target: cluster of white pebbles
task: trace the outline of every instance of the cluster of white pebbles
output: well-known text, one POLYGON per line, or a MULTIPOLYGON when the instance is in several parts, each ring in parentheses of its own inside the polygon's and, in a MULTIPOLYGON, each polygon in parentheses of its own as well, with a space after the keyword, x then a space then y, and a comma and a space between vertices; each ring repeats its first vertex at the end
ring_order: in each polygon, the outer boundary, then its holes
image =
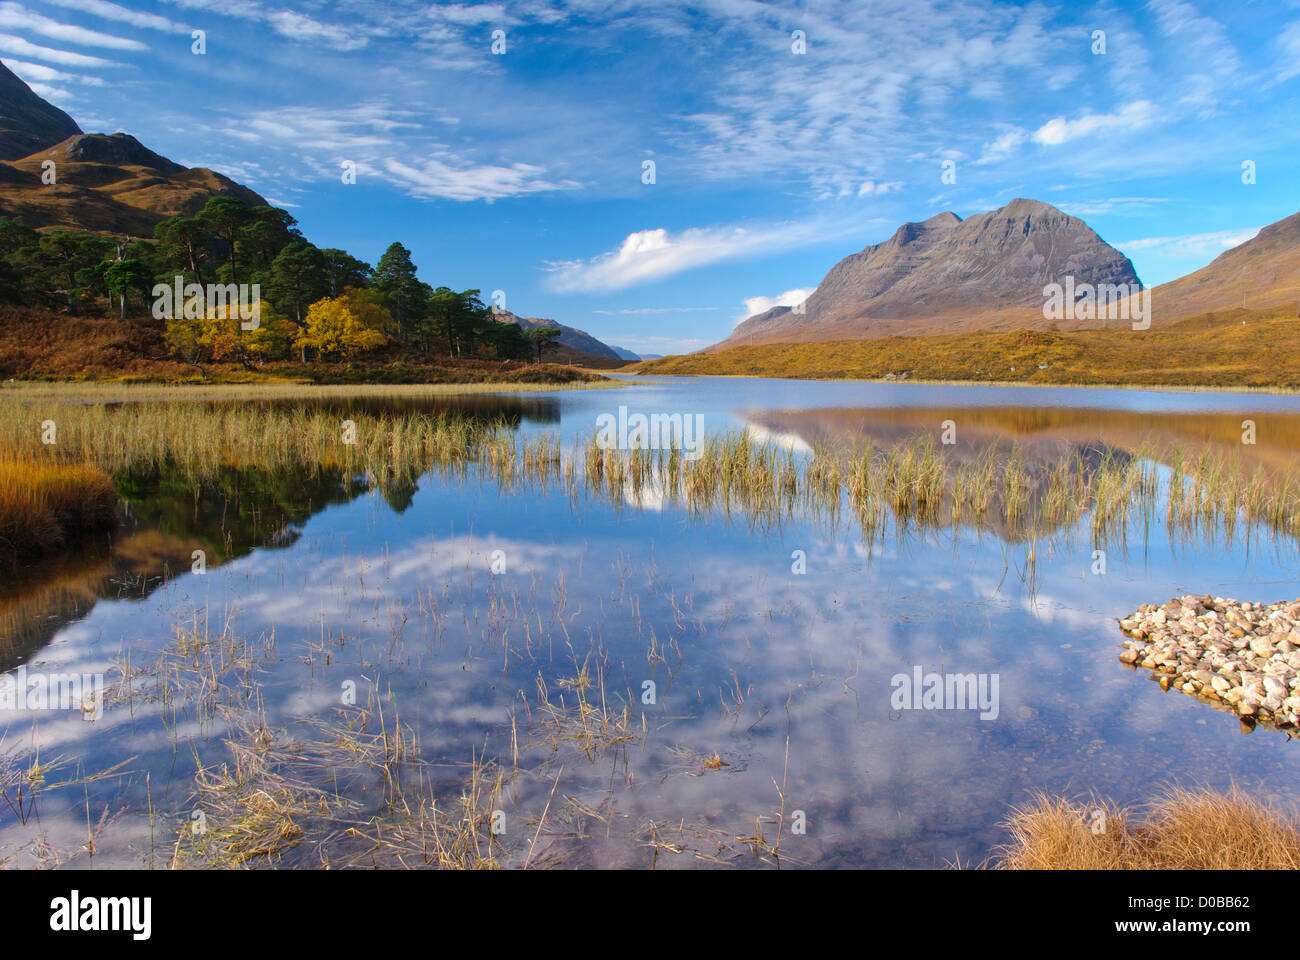
POLYGON ((1185 596, 1162 605, 1146 604, 1118 623, 1126 638, 1120 661, 1154 671, 1161 684, 1228 706, 1247 722, 1262 721, 1289 728, 1300 724, 1300 601, 1266 604, 1236 601, 1232 598, 1185 596))

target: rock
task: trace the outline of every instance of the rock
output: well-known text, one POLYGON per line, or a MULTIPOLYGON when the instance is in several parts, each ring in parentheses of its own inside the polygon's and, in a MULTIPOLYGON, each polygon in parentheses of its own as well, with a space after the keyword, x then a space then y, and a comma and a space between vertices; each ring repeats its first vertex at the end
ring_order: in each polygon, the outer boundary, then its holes
POLYGON ((1253 652, 1262 657, 1268 658, 1272 656, 1274 652, 1274 645, 1270 639, 1263 637, 1255 637, 1249 641, 1249 649, 1253 652))
POLYGON ((1235 706, 1247 733, 1260 721, 1272 721, 1275 725, 1291 727, 1300 722, 1300 633, 1295 625, 1300 616, 1300 602, 1268 604, 1217 597, 1188 596, 1159 605, 1142 604, 1134 613, 1116 620, 1125 635, 1119 657, 1122 663, 1148 668, 1164 690, 1175 688, 1192 695, 1235 706))

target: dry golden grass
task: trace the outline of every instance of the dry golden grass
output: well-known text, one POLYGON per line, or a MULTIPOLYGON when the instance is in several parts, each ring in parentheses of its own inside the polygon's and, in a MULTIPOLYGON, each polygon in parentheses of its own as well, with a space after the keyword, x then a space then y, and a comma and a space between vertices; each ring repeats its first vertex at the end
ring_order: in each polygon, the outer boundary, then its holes
POLYGON ((1012 838, 996 857, 994 866, 1003 869, 1160 870, 1294 870, 1300 867, 1300 826, 1294 818, 1235 788, 1226 793, 1203 789, 1172 789, 1145 810, 1120 809, 1104 801, 1077 802, 1041 794, 1026 807, 1016 808, 1005 824, 1012 838))
POLYGON ((248 383, 179 384, 91 381, 21 381, 0 384, 0 399, 36 403, 87 403, 213 401, 249 402, 270 401, 292 401, 313 402, 356 399, 385 400, 415 400, 454 396, 508 393, 532 393, 568 390, 615 388, 624 385, 617 381, 604 378, 594 381, 577 381, 565 383, 491 382, 418 384, 311 384, 265 380, 248 383))
POLYGON ((1174 324, 1154 323, 1148 331, 1114 329, 1067 332, 1025 330, 886 337, 867 340, 739 345, 712 352, 667 357, 634 365, 625 372, 656 375, 781 377, 786 378, 871 380, 907 374, 907 380, 1050 385, 1171 386, 1236 389, 1300 389, 1300 321, 1293 310, 1238 310, 1203 315, 1174 324))
POLYGON ((24 459, 0 461, 0 571, 13 571, 21 562, 39 559, 90 535, 111 529, 116 523, 117 498, 109 478, 91 467, 77 464, 58 464, 24 459))

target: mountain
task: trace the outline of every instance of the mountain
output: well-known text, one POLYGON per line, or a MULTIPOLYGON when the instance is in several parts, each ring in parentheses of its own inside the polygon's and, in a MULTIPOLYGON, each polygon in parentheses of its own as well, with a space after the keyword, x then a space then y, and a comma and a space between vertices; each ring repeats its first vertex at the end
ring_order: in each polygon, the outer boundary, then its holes
POLYGON ((585 354, 609 360, 627 360, 618 351, 585 332, 548 319, 519 317, 507 311, 496 314, 499 322, 515 322, 525 331, 543 327, 558 327, 562 332, 557 339, 561 345, 585 354))
POLYGON ((253 206, 268 204, 259 194, 221 174, 205 168, 187 168, 149 150, 128 134, 83 134, 72 118, 35 94, 22 80, 0 64, 0 189, 0 218, 14 219, 36 228, 57 227, 152 238, 155 224, 173 216, 194 214, 213 196, 233 196, 253 206), (54 184, 43 183, 44 162, 53 161, 54 184))
POLYGON ((68 114, 39 97, 18 77, 0 62, 0 160, 18 159, 61 142, 82 132, 79 126, 68 114))
POLYGON ((1263 228, 1253 239, 1221 254, 1206 267, 1155 288, 1151 291, 1153 323, 1163 324, 1210 312, 1245 307, 1254 310, 1264 310, 1284 306, 1292 308, 1300 307, 1300 212, 1263 228))
POLYGON ((633 362, 638 362, 646 358, 639 355, 628 349, 616 346, 611 347, 619 358, 633 362))
POLYGON ((865 339, 891 335, 1033 328, 1075 329, 1109 325, 1095 320, 1048 321, 1043 317, 1044 286, 1072 275, 1076 284, 1140 284, 1129 259, 1106 243, 1085 223, 1043 202, 1019 198, 998 209, 963 220, 953 213, 943 212, 923 222, 903 224, 888 241, 867 247, 836 264, 802 305, 803 313, 781 306, 742 321, 728 338, 710 350, 752 343, 865 339))
POLYGON ((128 134, 79 134, 22 159, 0 163, 0 217, 16 219, 33 227, 58 227, 152 238, 155 224, 176 215, 193 215, 213 196, 233 196, 255 207, 269 203, 257 193, 207 168, 186 168, 152 152, 128 134), (56 184, 42 183, 42 163, 47 160, 55 161, 56 184))

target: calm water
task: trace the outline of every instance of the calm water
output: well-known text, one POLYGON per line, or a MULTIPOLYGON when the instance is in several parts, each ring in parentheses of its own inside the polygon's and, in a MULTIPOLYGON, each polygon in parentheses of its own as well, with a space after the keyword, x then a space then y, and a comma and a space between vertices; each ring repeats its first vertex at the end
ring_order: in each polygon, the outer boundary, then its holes
MULTIPOLYGON (((512 717, 522 744, 543 683, 556 703, 583 663, 603 674, 609 706, 629 705, 639 737, 617 755, 526 751, 506 793, 506 842, 521 862, 548 798, 551 812, 542 832, 569 866, 697 867, 719 847, 710 836, 751 836, 757 819, 803 811, 808 832, 782 840, 786 866, 933 867, 984 860, 1005 837, 997 823, 1036 791, 1103 794, 1121 803, 1149 800, 1167 784, 1239 785, 1287 803, 1300 785, 1299 748, 1276 730, 1243 735, 1236 717, 1159 686, 1118 663, 1117 616, 1185 592, 1272 601, 1300 596, 1293 542, 1171 539, 1157 517, 1107 554, 1106 574, 1093 574, 1093 545, 1083 529, 1058 531, 1037 549, 1033 585, 1024 568, 1029 545, 966 529, 890 531, 869 549, 851 524, 796 520, 757 530, 741 516, 693 516, 649 502, 576 501, 561 490, 501 491, 491 477, 426 477, 405 489, 368 490, 326 473, 308 477, 236 469, 201 491, 163 475, 118 478, 129 520, 117 542, 65 559, 0 595, 0 655, 3 668, 105 674, 111 686, 127 659, 137 669, 173 643, 179 626, 257 640, 257 680, 268 725, 305 737, 303 720, 334 718, 349 680, 363 702, 376 691, 419 735, 423 755, 446 774, 433 789, 453 800, 474 755, 510 762, 512 717), (923 671, 998 676, 997 718, 969 710, 891 711, 891 676, 923 671), (644 843, 648 824, 669 825, 684 853, 655 852, 644 843), (190 573, 192 550, 207 552, 206 574, 190 573), (646 680, 656 683, 657 703, 641 703, 646 680), (726 765, 707 771, 701 761, 717 753, 726 765), (799 550, 807 572, 791 572, 799 550)), ((1044 461, 1096 444, 1131 453, 1148 437, 1162 444, 1238 451, 1267 471, 1293 472, 1300 441, 1300 399, 1283 396, 663 378, 612 389, 472 400, 473 412, 507 416, 513 430, 585 437, 603 412, 702 414, 708 432, 741 428, 795 450, 897 439, 956 423, 959 449, 1013 443, 1044 461), (1244 419, 1254 421, 1257 444, 1241 446, 1244 419)), ((122 765, 109 777, 45 792, 35 817, 0 803, 0 848, 9 853, 38 837, 79 865, 166 866, 178 829, 188 821, 195 765, 229 758, 220 718, 172 717, 161 702, 111 702, 96 722, 56 711, 0 713, 6 751, 39 745, 42 762, 62 762, 51 782, 122 765), (93 862, 84 853, 88 812, 98 829, 93 862)))

